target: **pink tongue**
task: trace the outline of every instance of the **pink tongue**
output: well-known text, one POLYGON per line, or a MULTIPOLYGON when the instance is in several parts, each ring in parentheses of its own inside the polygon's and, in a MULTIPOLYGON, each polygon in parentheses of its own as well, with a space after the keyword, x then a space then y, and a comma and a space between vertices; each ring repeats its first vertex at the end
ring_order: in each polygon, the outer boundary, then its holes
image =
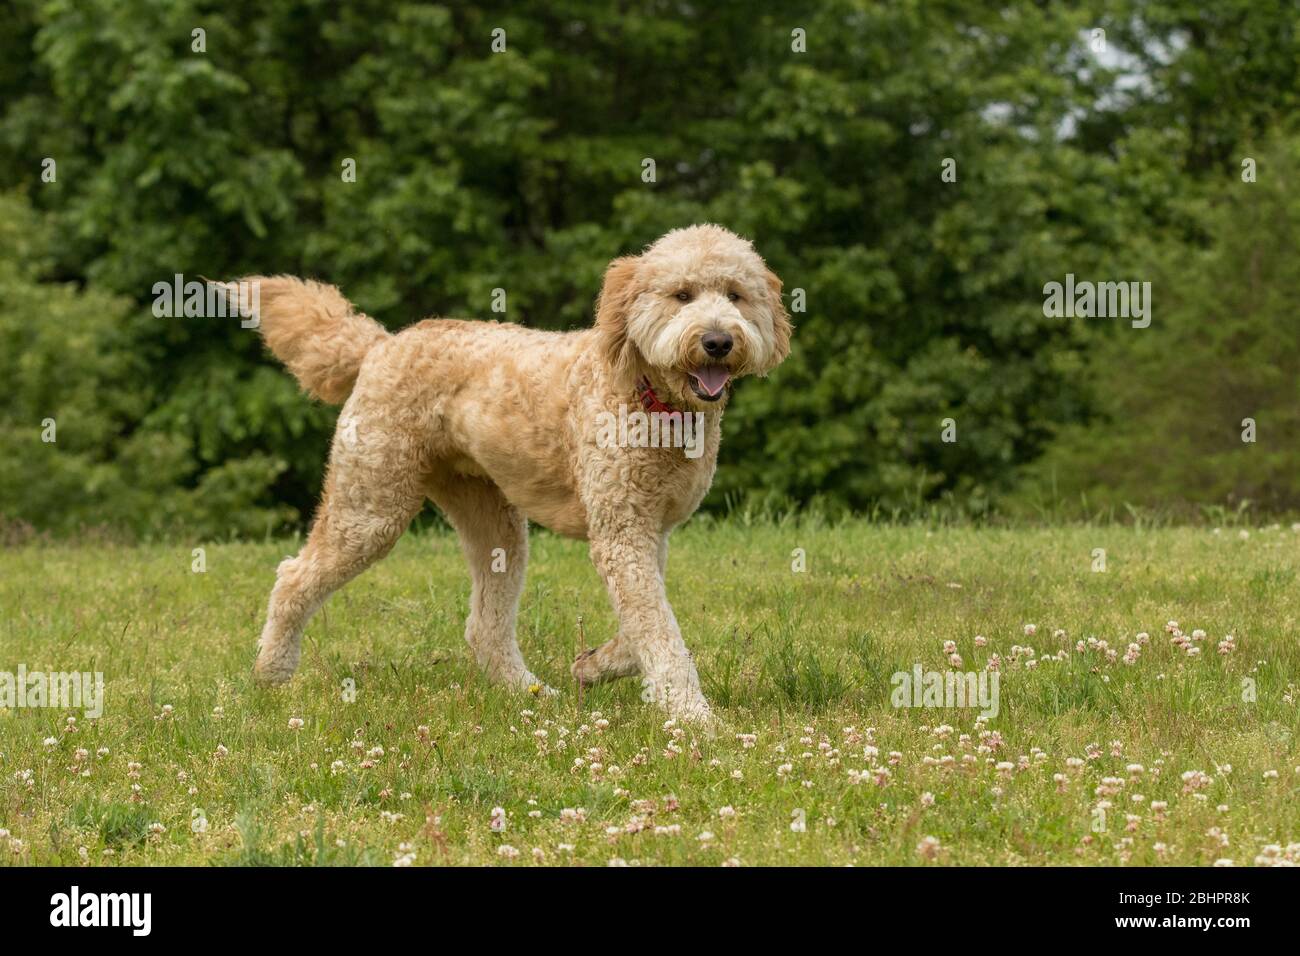
POLYGON ((718 395, 730 379, 730 372, 725 366, 711 365, 698 368, 691 373, 710 396, 718 395))

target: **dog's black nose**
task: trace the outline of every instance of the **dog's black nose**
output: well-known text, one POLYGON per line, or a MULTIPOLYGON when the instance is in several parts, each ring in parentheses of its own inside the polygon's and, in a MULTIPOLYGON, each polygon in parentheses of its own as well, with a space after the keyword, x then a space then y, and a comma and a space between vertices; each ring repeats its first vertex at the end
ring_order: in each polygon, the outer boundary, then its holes
POLYGON ((703 334, 701 342, 705 351, 710 357, 719 359, 728 355, 733 346, 733 339, 730 333, 715 331, 703 334))

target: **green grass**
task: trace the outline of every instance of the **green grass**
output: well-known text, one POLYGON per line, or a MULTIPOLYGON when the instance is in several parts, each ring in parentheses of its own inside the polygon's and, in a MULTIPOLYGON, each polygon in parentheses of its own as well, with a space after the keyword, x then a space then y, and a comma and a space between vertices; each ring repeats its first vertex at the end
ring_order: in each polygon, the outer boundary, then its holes
POLYGON ((555 864, 921 864, 923 838, 938 840, 935 862, 955 864, 1253 864, 1266 845, 1300 842, 1298 719, 1300 672, 1300 535, 1282 527, 1251 532, 1107 527, 991 531, 849 524, 836 527, 696 522, 673 537, 669 593, 723 727, 714 738, 669 725, 628 680, 579 693, 567 677, 581 622, 589 646, 612 635, 614 619, 583 545, 536 533, 519 637, 531 668, 563 693, 551 699, 512 694, 484 684, 461 638, 469 584, 455 540, 445 533, 409 534, 387 560, 335 596, 309 627, 299 676, 283 690, 255 689, 249 676, 274 566, 296 543, 207 545, 205 574, 191 572, 191 546, 34 545, 0 552, 0 670, 103 671, 107 696, 100 720, 53 708, 0 710, 0 832, 0 862, 47 864, 389 864, 410 852, 416 864, 505 864, 504 845, 520 851, 512 865, 555 864), (889 702, 893 672, 947 667, 943 641, 955 640, 967 670, 982 669, 993 652, 1002 657, 998 749, 982 753, 975 709, 894 709, 889 702), (1152 636, 1135 665, 1073 648, 1092 636, 1123 652, 1139 631, 1152 636), (1164 623, 1208 632, 1195 658, 1172 647, 1164 623), (1100 828, 1095 790, 1107 776, 1125 780, 1100 828), (1065 659, 1026 667, 1011 646, 1032 645, 1039 659, 1065 648, 1065 659), (1195 769, 1213 778, 1199 794, 1187 792, 1181 775, 1195 769), (807 572, 791 572, 793 549, 806 550, 807 572), (1092 572, 1095 548, 1106 549, 1106 572, 1092 572), (1235 652, 1215 653, 1224 635, 1236 635, 1235 652), (494 807, 506 810, 505 831, 492 829, 494 807), (892 773, 877 786, 872 768, 892 773))

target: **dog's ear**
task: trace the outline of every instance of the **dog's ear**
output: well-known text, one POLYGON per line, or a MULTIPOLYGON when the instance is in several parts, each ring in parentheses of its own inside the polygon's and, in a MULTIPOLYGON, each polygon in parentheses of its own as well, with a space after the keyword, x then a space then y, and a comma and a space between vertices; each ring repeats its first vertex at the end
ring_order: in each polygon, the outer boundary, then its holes
POLYGON ((790 340, 793 329, 790 319, 782 300, 782 282, 778 276, 769 269, 765 269, 765 280, 767 285, 769 310, 772 318, 774 343, 772 357, 765 370, 764 374, 777 366, 788 357, 790 350, 790 340))
POLYGON ((641 290, 637 281, 638 257, 628 256, 613 260, 606 271, 597 304, 595 327, 599 334, 600 346, 608 364, 613 370, 616 378, 629 379, 635 375, 635 348, 628 339, 627 330, 628 311, 641 290))

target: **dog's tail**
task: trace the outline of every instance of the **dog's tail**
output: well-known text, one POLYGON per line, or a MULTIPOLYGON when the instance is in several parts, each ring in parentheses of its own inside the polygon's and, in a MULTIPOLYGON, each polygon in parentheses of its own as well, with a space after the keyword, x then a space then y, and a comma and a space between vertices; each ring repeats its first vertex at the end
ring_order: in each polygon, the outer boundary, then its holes
POLYGON ((270 277, 246 277, 237 284, 243 298, 252 298, 259 329, 268 348, 291 372, 306 392, 328 403, 340 404, 346 400, 354 386, 363 360, 372 347, 391 335, 376 320, 356 310, 334 286, 282 275, 270 277))

